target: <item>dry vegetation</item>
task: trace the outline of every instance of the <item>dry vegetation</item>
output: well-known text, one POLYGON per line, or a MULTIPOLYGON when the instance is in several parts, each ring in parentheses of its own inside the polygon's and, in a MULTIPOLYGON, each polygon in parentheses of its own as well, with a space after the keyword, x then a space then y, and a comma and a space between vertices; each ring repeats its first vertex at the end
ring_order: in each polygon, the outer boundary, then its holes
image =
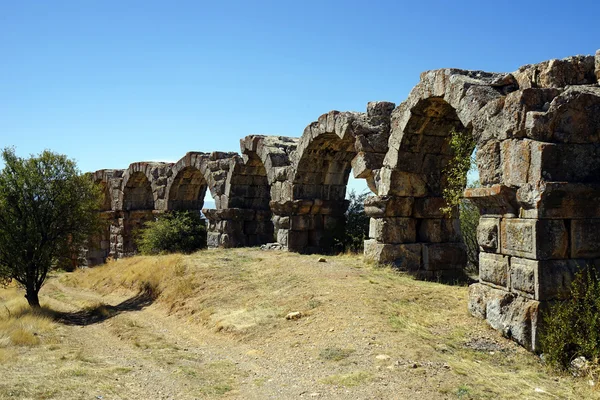
POLYGON ((31 314, 15 287, 0 291, 0 398, 101 398, 105 399, 186 398, 222 397, 251 399, 304 397, 365 399, 502 398, 510 399, 585 398, 600 397, 587 380, 549 372, 535 355, 526 352, 466 313, 467 287, 416 281, 391 269, 373 267, 357 256, 327 257, 327 263, 318 262, 318 257, 248 249, 202 251, 189 256, 137 257, 113 262, 101 267, 54 276, 42 291, 43 313, 31 314), (301 311, 301 319, 286 320, 287 313, 301 311))

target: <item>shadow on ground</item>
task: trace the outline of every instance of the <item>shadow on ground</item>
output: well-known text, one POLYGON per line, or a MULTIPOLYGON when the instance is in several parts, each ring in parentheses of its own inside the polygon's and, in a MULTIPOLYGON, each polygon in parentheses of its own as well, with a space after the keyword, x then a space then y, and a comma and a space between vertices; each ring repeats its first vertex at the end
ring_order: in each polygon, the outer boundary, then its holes
POLYGON ((147 291, 143 291, 138 294, 114 306, 102 304, 75 312, 53 312, 55 320, 66 325, 85 326, 99 323, 116 316, 123 312, 138 311, 150 305, 155 301, 156 297, 152 292, 147 291))

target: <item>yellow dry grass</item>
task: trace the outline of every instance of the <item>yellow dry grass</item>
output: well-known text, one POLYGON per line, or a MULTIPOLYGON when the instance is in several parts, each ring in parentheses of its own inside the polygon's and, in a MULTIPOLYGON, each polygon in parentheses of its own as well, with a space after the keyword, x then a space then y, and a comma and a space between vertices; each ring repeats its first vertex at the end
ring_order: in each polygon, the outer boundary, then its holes
MULTIPOLYGON (((253 249, 204 250, 191 255, 169 255, 153 257, 135 257, 110 262, 103 266, 61 275, 46 287, 46 301, 72 305, 74 309, 102 309, 104 303, 115 304, 142 291, 150 291, 157 296, 151 312, 141 311, 141 315, 164 315, 158 326, 142 318, 132 319, 125 313, 113 316, 96 329, 118 338, 118 342, 153 355, 172 370, 173 378, 198 389, 193 396, 214 397, 264 398, 273 384, 286 385, 291 374, 296 382, 311 382, 327 393, 347 393, 348 398, 366 398, 377 387, 382 398, 411 398, 417 391, 424 398, 500 398, 504 399, 597 398, 599 394, 587 381, 549 371, 537 357, 509 341, 467 312, 467 287, 418 281, 391 268, 377 267, 352 254, 328 257, 326 263, 318 262, 319 257, 253 249), (218 350, 220 354, 201 362, 189 355, 177 334, 191 332, 218 350), (285 319, 287 313, 300 311, 302 318, 291 321, 285 319), (251 378, 237 367, 237 360, 250 369, 251 378), (256 365, 269 366, 269 374, 263 372, 256 365)), ((60 374, 71 381, 85 379, 101 383, 102 377, 116 375, 115 365, 99 367, 103 356, 95 353, 93 364, 76 353, 65 356, 75 364, 62 367, 60 374)), ((68 396, 68 389, 43 385, 35 389, 42 394, 46 390, 68 396)), ((16 358, 0 345, 0 362, 13 363, 16 358)), ((41 328, 26 327, 29 332, 42 332, 41 328)), ((119 380, 134 374, 120 372, 119 380)), ((72 332, 84 335, 84 329, 72 332)))

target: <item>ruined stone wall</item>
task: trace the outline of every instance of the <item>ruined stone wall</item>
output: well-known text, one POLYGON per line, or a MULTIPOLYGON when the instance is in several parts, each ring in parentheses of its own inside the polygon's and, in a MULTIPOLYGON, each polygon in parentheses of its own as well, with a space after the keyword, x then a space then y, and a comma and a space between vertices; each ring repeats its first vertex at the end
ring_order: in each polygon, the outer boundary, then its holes
POLYGON ((478 207, 482 216, 477 234, 480 248, 480 282, 471 287, 469 309, 525 346, 536 348, 540 315, 550 302, 567 295, 573 275, 580 265, 598 263, 600 249, 600 51, 594 56, 579 56, 524 66, 511 74, 445 69, 423 72, 419 83, 399 106, 388 102, 368 102, 366 113, 330 111, 307 126, 300 138, 252 135, 240 140, 241 153, 189 153, 176 163, 133 163, 126 171, 98 171, 94 175, 106 193, 102 214, 110 227, 97 238, 89 253, 90 265, 110 257, 121 257, 135 252, 134 231, 158 213, 173 210, 201 210, 207 189, 215 200, 216 210, 202 210, 209 219, 208 245, 215 247, 253 246, 276 240, 281 247, 300 252, 331 251, 335 232, 344 227, 346 186, 351 169, 355 177, 365 179, 374 195, 367 199, 364 209, 371 218, 369 238, 365 243, 365 256, 381 263, 392 263, 425 279, 451 278, 460 274, 467 260, 456 213, 447 215, 440 212, 447 180, 445 169, 453 155, 448 141, 451 130, 471 134, 476 143, 476 156, 482 187, 464 192, 478 207))

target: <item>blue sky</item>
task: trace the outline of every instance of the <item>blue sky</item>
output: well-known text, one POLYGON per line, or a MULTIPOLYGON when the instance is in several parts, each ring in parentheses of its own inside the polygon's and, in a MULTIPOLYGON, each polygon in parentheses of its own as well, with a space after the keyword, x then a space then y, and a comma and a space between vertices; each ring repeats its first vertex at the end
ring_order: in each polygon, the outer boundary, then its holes
POLYGON ((578 54, 593 54, 600 46, 600 1, 506 1, 502 2, 394 1, 170 1, 0 1, 0 147, 13 146, 23 156, 49 149, 76 159, 83 172, 104 168, 126 168, 130 162, 145 160, 177 160, 188 151, 239 151, 239 138, 249 134, 270 134, 300 136, 305 126, 331 109, 364 111, 368 100, 386 100, 400 103, 418 81, 420 71, 445 67, 511 72, 521 65, 578 54))

